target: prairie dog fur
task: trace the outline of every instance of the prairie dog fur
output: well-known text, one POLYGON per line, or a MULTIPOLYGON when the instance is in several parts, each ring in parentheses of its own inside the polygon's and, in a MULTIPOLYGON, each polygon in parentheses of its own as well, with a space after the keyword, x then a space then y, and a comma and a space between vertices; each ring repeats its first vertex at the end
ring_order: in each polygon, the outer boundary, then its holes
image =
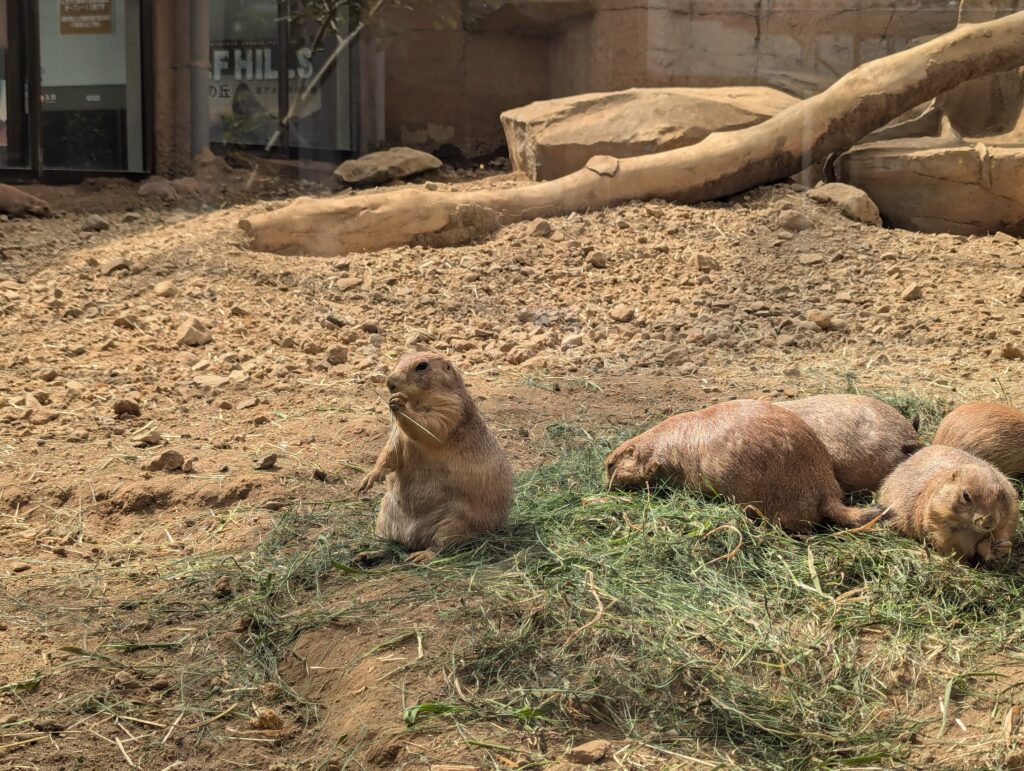
POLYGON ((978 402, 962 405, 953 410, 943 419, 935 435, 934 444, 955 447, 966 451, 992 464, 1005 474, 1012 476, 1024 475, 1024 411, 1003 404, 978 402))
POLYGON ((721 403, 705 409, 673 416, 615 449, 606 459, 606 475, 612 488, 635 488, 658 482, 724 496, 752 509, 791 532, 805 532, 825 521, 849 527, 863 523, 864 511, 844 506, 827 449, 805 422, 792 412, 774 404, 755 400, 739 400, 721 403))
POLYGON ((827 449, 838 481, 845 492, 875 491, 890 472, 923 446, 913 424, 894 408, 876 399, 854 394, 823 394, 795 400, 775 403, 801 417, 815 433, 827 449))
POLYGON ((951 447, 932 445, 921 450, 901 465, 884 481, 878 496, 879 506, 890 511, 886 516, 892 527, 903 535, 931 544, 939 553, 970 560, 988 561, 1008 554, 1019 517, 1019 499, 1011 484, 994 466, 964 451, 951 447))
POLYGON ((363 480, 359 489, 363 493, 390 474, 376 524, 376 536, 405 545, 411 552, 410 561, 427 561, 443 548, 469 537, 498 529, 506 523, 513 498, 512 472, 505 454, 479 412, 455 366, 440 354, 415 352, 400 357, 386 382, 391 395, 389 404, 396 426, 370 473, 363 480))

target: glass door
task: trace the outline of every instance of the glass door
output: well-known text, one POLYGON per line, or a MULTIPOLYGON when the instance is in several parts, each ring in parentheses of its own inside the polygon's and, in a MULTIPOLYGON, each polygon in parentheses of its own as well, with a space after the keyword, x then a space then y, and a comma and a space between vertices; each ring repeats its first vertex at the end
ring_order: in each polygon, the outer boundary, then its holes
POLYGON ((26 4, 15 0, 0 0, 0 169, 28 169, 32 168, 30 103, 29 52, 25 42, 30 40, 29 23, 26 4))
POLYGON ((144 148, 140 0, 42 0, 38 5, 39 48, 41 93, 40 132, 42 166, 44 170, 147 172, 144 148))

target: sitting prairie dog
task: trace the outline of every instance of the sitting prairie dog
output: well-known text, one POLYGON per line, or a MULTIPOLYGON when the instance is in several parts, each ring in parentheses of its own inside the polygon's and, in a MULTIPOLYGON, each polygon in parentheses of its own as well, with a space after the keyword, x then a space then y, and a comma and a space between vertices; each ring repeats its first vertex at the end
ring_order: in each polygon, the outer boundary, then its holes
POLYGON ((860 395, 844 394, 823 394, 795 400, 775 403, 801 417, 824 444, 832 460, 833 469, 841 487, 848 492, 866 490, 875 491, 890 472, 923 446, 918 436, 915 426, 894 408, 876 399, 860 395))
POLYGON ((917 452, 886 478, 879 492, 878 503, 893 528, 904 535, 930 544, 941 554, 954 555, 962 559, 988 561, 1008 554, 1019 517, 1019 500, 1011 484, 994 466, 964 451, 950 447, 933 445, 917 452))
POLYGON ((512 473, 506 455, 485 423, 456 368, 441 354, 414 352, 401 356, 386 381, 391 395, 389 406, 397 424, 374 466, 358 488, 362 494, 391 474, 377 519, 376 536, 402 544, 411 550, 410 561, 425 562, 443 548, 463 539, 500 528, 506 523, 513 498, 512 473))
POLYGON ((850 527, 864 523, 864 511, 844 505, 828 452, 809 426, 793 413, 774 404, 755 400, 736 400, 722 403, 702 410, 673 416, 615 449, 606 459, 606 474, 611 488, 638 488, 658 481, 711 494, 720 494, 752 509, 791 532, 805 532, 824 521, 850 527))
POLYGON ((1004 473, 1011 476, 1024 475, 1024 411, 998 403, 970 403, 958 407, 944 417, 935 435, 934 444, 955 447, 968 452, 990 463, 1004 473))

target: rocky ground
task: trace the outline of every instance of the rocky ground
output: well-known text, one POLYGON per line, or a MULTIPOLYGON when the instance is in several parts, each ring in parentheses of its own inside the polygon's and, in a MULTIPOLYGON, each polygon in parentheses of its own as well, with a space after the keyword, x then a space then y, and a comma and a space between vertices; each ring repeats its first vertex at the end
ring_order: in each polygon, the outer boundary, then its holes
MULTIPOLYGON (((537 439, 552 422, 574 422, 600 432, 735 396, 779 397, 846 388, 920 393, 952 402, 975 398, 1024 401, 1024 253, 1017 239, 916 234, 855 223, 789 185, 764 188, 722 203, 683 207, 658 201, 506 227, 486 242, 455 249, 402 248, 330 259, 255 254, 247 249, 237 221, 303 190, 238 197, 216 208, 191 201, 141 203, 131 189, 116 186, 49 193, 57 218, 0 221, 0 631, 0 752, 0 764, 96 767, 97 759, 138 761, 141 734, 168 730, 177 712, 147 725, 94 720, 51 726, 38 715, 76 693, 80 656, 116 634, 140 640, 153 627, 132 615, 133 599, 174 588, 147 568, 156 559, 249 549, 266 535, 276 511, 296 500, 352 502, 356 483, 389 430, 380 386, 391 361, 409 348, 437 348, 456 360, 520 470, 537 463, 537 439)), ((233 743, 179 731, 174 741, 144 750, 146 768, 214 756, 216 769, 297 756, 287 745, 251 744, 241 756, 233 743)), ((128 682, 123 670, 105 688, 156 704, 169 681, 128 682)), ((517 185, 513 177, 483 177, 465 185, 517 185)))

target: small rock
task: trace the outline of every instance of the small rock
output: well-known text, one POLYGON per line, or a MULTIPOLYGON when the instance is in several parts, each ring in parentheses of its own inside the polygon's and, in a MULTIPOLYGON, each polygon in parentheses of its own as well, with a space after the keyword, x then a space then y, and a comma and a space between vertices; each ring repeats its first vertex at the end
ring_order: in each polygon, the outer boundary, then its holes
POLYGON ((11 573, 21 573, 31 569, 31 564, 19 561, 13 561, 6 564, 11 573))
POLYGON ((360 329, 365 332, 371 334, 375 334, 380 332, 380 326, 378 322, 372 321, 363 321, 359 326, 360 329))
POLYGON ((566 757, 569 761, 585 765, 590 765, 600 763, 607 755, 611 747, 610 741, 598 739, 574 747, 566 753, 566 757))
POLYGON ((779 214, 778 223, 780 227, 791 232, 800 232, 811 228, 815 225, 812 220, 802 213, 794 210, 785 210, 779 214))
POLYGON ((1000 352, 1002 358, 1010 360, 1018 360, 1024 358, 1024 351, 1022 351, 1020 347, 1012 343, 1009 342, 1005 343, 1000 352))
POLYGON ((230 382, 230 378, 223 376, 211 374, 202 374, 194 376, 193 382, 200 386, 214 388, 218 388, 223 386, 230 382))
POLYGON ((805 253, 798 256, 798 261, 801 265, 808 266, 823 263, 825 259, 824 255, 817 253, 805 253))
POLYGON ((182 470, 185 463, 185 458, 181 453, 174 450, 166 450, 158 457, 145 466, 145 470, 152 471, 172 472, 182 470))
POLYGON ((254 397, 250 397, 240 401, 235 404, 235 409, 238 410, 246 409, 257 406, 259 404, 259 400, 254 397))
POLYGON ((545 219, 535 219, 531 224, 528 231, 529 235, 537 237, 548 237, 552 232, 552 225, 545 219))
POLYGON ((234 590, 231 580, 228 576, 221 576, 215 584, 214 589, 215 594, 217 597, 224 598, 232 595, 234 590))
POLYGON ((882 220, 878 208, 866 192, 850 185, 839 183, 828 183, 812 189, 807 192, 807 197, 818 202, 830 204, 836 206, 844 216, 849 219, 876 226, 882 226, 882 220))
POLYGON ((173 297, 176 293, 176 288, 173 282, 169 280, 165 280, 154 285, 153 290, 154 294, 161 297, 173 297))
POLYGON ((329 348, 326 353, 327 362, 332 366, 336 366, 347 362, 349 355, 349 349, 343 346, 337 345, 329 348))
POLYGON ((275 468, 277 463, 278 458, 277 454, 272 453, 265 456, 258 460, 254 465, 254 470, 270 470, 275 468))
POLYGON ((122 222, 128 224, 137 222, 141 221, 142 217, 141 213, 129 211, 124 214, 122 218, 122 222))
POLYGON ((817 310, 809 310, 806 315, 807 320, 817 325, 821 330, 827 330, 831 328, 832 324, 832 315, 825 312, 817 310))
POLYGON ((610 314, 611 319, 618 323, 623 323, 631 321, 635 316, 635 310, 630 306, 623 304, 617 304, 611 309, 610 314))
POLYGON ((906 287, 900 295, 902 301, 913 301, 923 299, 923 291, 919 284, 913 283, 906 287))
POLYGON ((130 268, 130 262, 126 259, 122 257, 118 257, 109 259, 100 264, 99 269, 100 273, 104 275, 108 275, 116 270, 121 270, 128 271, 130 268))
POLYGON ((165 691, 172 687, 173 683, 170 677, 165 674, 159 674, 151 680, 148 686, 149 690, 154 691, 165 691))
POLYGON ((716 260, 708 255, 702 254, 698 254, 694 256, 693 263, 696 270, 702 273, 708 273, 715 270, 719 270, 722 266, 716 260))
POLYGON ((120 670, 113 675, 113 683, 118 686, 129 689, 139 688, 141 684, 132 672, 128 670, 120 670))
POLYGON ((86 232, 98 232, 107 230, 111 227, 109 221, 98 215, 94 214, 87 217, 82 226, 82 230, 86 232))
POLYGON ((141 416, 141 407, 137 402, 130 399, 120 399, 114 402, 113 409, 116 416, 141 416))
POLYGON ((57 371, 53 369, 46 369, 38 375, 38 378, 44 382, 52 382, 57 379, 58 375, 57 371))
POLYGON ((176 342, 178 345, 193 346, 198 346, 208 344, 212 339, 212 334, 203 322, 193 316, 189 316, 178 328, 176 335, 176 342))
POLYGON ((163 436, 159 430, 152 430, 136 438, 135 443, 135 447, 149 447, 156 446, 162 443, 163 439, 163 436))
POLYGON ((263 730, 274 731, 283 729, 284 725, 284 721, 276 711, 270 708, 264 708, 256 707, 256 716, 249 720, 249 727, 254 730, 263 730))
POLYGON ((591 266, 595 268, 602 269, 608 267, 608 256, 603 252, 594 250, 588 255, 588 261, 591 266))

